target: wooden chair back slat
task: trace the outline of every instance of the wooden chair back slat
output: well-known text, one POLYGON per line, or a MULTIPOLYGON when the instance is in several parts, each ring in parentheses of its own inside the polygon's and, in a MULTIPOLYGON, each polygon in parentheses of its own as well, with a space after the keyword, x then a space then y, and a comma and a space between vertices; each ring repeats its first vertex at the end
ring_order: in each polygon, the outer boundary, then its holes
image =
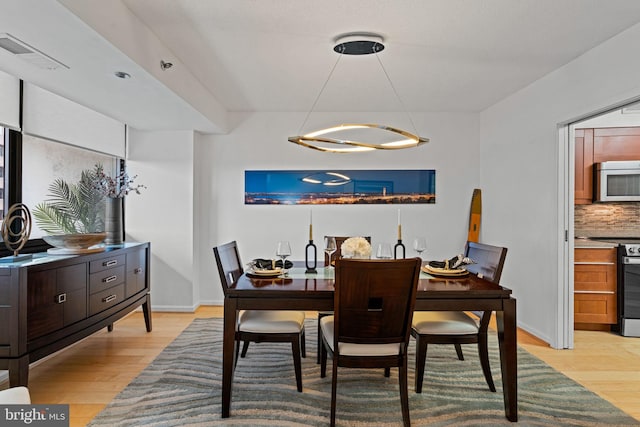
POLYGON ((396 260, 372 260, 340 259, 336 260, 336 273, 334 306, 336 331, 335 336, 337 342, 346 342, 375 344, 408 342, 412 315, 414 309, 421 262, 419 258, 396 260))
POLYGON ((214 253, 219 274, 224 293, 226 295, 228 289, 232 287, 244 272, 238 250, 236 241, 230 242, 213 248, 214 253))
POLYGON ((493 283, 499 284, 507 252, 507 248, 474 242, 467 242, 465 250, 465 255, 477 263, 464 266, 468 271, 493 283))

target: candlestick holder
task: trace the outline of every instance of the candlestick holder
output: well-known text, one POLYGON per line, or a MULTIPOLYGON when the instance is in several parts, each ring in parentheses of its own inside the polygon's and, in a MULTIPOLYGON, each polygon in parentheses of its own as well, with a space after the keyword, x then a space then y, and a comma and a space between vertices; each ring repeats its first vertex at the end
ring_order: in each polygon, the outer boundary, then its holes
POLYGON ((398 259, 398 250, 401 249, 402 251, 402 258, 405 258, 406 256, 406 250, 405 246, 402 242, 402 239, 398 239, 397 243, 394 246, 394 259, 398 259))
POLYGON ((305 263, 306 269, 305 273, 310 274, 317 274, 316 266, 317 268, 317 248, 312 239, 311 238, 305 248, 305 263), (310 252, 312 252, 312 257, 311 259, 310 252), (311 260, 313 262, 311 265, 311 260))

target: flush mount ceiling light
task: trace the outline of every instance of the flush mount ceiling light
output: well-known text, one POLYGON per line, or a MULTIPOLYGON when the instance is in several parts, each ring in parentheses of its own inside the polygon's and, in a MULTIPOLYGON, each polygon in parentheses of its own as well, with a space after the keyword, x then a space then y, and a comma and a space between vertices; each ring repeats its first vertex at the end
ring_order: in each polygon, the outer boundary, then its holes
MULTIPOLYGON (((393 150, 416 147, 425 143, 429 140, 410 132, 386 125, 370 123, 346 123, 298 136, 294 136, 287 138, 290 142, 320 151, 338 153, 359 152, 377 150, 393 150), (389 140, 375 140, 363 141, 357 137, 353 138, 348 137, 330 136, 332 134, 343 134, 359 129, 388 132, 393 139, 389 140)), ((370 33, 352 33, 337 37, 333 49, 339 56, 314 102, 300 129, 303 128, 329 81, 342 55, 364 55, 375 54, 379 64, 388 82, 401 105, 403 105, 396 90, 377 53, 385 49, 382 36, 370 33)), ((405 108, 405 113, 414 129, 413 122, 405 108)))

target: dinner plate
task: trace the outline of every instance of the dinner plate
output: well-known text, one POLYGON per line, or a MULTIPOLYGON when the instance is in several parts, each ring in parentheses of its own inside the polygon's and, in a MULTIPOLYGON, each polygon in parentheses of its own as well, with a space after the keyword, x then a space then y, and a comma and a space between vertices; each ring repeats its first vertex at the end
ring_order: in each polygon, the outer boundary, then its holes
POLYGON ((265 269, 251 270, 247 271, 247 274, 251 276, 257 277, 272 278, 277 277, 282 274, 282 269, 278 268, 276 269, 265 269))
POLYGON ((422 267, 422 271, 426 273, 434 276, 445 277, 463 277, 469 274, 468 270, 462 269, 448 269, 433 267, 427 265, 422 267))

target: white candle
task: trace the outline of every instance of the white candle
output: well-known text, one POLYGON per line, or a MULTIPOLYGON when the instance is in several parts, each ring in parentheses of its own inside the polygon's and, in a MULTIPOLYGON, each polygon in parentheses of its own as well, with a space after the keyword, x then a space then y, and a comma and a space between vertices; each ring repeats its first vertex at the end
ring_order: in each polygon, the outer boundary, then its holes
POLYGON ((401 218, 400 209, 398 209, 398 240, 402 240, 401 234, 401 218))
POLYGON ((310 216, 309 233, 309 239, 310 241, 313 240, 312 231, 312 210, 310 210, 310 216))

